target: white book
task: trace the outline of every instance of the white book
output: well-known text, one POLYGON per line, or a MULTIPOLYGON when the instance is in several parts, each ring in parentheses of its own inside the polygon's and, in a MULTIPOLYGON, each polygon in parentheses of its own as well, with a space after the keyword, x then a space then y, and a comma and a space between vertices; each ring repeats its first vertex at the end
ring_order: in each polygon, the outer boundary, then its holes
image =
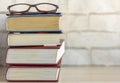
POLYGON ((29 34, 25 33, 27 34, 23 33, 25 34, 8 34, 8 40, 7 38, 8 42, 8 46, 32 46, 43 45, 47 45, 45 44, 50 45, 56 45, 60 44, 60 40, 64 39, 64 35, 59 33, 49 34, 51 33, 43 34, 38 33, 34 34, 29 34))
POLYGON ((12 66, 10 67, 9 67, 7 71, 6 76, 7 81, 14 81, 21 82, 19 81, 25 82, 23 81, 27 82, 26 81, 30 82, 34 81, 38 82, 39 81, 58 81, 59 74, 60 72, 60 68, 56 67, 43 67, 37 66, 39 67, 31 66, 12 66))
POLYGON ((33 64, 37 64, 35 65, 40 64, 57 64, 62 57, 65 51, 65 42, 63 41, 60 46, 50 46, 36 47, 38 46, 32 47, 17 47, 9 48, 7 53, 6 62, 6 63, 11 64, 26 64, 28 65, 33 64))

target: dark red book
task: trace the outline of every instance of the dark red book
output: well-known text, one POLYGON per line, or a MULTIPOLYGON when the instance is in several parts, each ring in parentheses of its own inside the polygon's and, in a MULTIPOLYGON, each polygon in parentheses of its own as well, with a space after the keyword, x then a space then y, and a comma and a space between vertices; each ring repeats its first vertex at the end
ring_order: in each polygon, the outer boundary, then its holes
POLYGON ((45 66, 46 65, 34 66, 9 66, 7 70, 6 76, 6 80, 9 82, 58 82, 59 78, 61 63, 61 59, 57 65, 49 66, 51 65, 45 66))
POLYGON ((61 45, 55 46, 26 46, 16 47, 12 47, 8 48, 8 50, 6 58, 6 63, 10 65, 54 65, 58 64, 59 61, 62 57, 64 53, 65 49, 64 41, 61 45))

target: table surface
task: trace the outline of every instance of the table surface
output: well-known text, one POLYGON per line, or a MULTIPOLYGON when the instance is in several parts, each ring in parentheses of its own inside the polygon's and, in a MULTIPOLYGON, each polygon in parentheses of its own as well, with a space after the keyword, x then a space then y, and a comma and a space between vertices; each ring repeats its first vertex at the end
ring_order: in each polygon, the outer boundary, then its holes
MULTIPOLYGON (((62 67, 61 69, 60 78, 58 83, 120 83, 120 67, 62 67)), ((4 77, 6 68, 7 67, 0 67, 0 83, 9 83, 7 82, 6 81, 4 77)), ((38 82, 29 82, 32 83, 38 83, 38 82)), ((39 83, 42 83, 40 81, 39 83)), ((14 83, 16 83, 15 81, 14 83)), ((26 83, 25 81, 24 83, 26 83)), ((44 83, 46 83, 45 81, 44 83)))

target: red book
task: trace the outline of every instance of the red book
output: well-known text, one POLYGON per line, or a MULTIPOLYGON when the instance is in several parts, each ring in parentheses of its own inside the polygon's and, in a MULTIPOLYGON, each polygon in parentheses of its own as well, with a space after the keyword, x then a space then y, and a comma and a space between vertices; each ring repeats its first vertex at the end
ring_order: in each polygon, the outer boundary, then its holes
POLYGON ((6 80, 9 82, 58 82, 59 78, 60 71, 61 61, 61 59, 58 64, 53 66, 48 66, 50 65, 46 66, 42 65, 43 66, 9 66, 6 74, 6 80))
POLYGON ((6 58, 6 63, 10 65, 54 65, 58 64, 59 61, 62 57, 64 53, 65 49, 64 41, 61 45, 55 46, 26 46, 16 47, 12 47, 8 48, 8 50, 6 58))

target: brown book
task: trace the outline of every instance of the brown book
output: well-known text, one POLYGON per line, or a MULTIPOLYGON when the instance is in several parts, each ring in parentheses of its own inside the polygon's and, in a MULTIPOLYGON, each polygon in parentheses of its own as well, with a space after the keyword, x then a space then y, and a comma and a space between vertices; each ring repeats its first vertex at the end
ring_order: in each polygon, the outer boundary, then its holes
POLYGON ((39 15, 31 15, 17 16, 9 16, 7 20, 7 30, 10 31, 39 31, 37 30, 44 31, 55 30, 59 30, 59 17, 62 15, 58 14, 41 14, 39 15))

